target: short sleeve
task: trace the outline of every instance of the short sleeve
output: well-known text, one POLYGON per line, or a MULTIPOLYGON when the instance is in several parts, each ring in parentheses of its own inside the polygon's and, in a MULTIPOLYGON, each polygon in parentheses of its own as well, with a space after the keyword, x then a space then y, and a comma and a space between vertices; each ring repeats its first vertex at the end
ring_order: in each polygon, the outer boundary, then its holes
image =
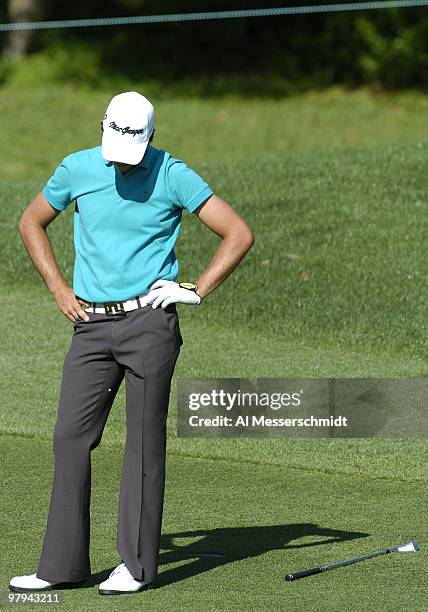
POLYGON ((183 162, 179 160, 174 160, 169 166, 167 171, 169 184, 175 204, 186 209, 189 213, 193 213, 206 199, 213 195, 213 191, 206 181, 196 172, 190 168, 183 162))
POLYGON ((64 159, 56 169, 54 174, 48 181, 43 189, 43 193, 50 205, 56 209, 61 211, 65 209, 71 202, 73 200, 71 192, 71 183, 70 176, 65 164, 65 160, 64 159))

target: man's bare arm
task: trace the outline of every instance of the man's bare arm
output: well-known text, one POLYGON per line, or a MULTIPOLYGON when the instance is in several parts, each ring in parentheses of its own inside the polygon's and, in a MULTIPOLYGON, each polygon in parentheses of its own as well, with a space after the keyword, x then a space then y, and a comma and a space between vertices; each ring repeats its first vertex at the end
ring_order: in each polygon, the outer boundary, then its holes
POLYGON ((19 233, 27 251, 35 267, 46 284, 49 290, 56 300, 58 307, 65 316, 73 322, 79 318, 89 320, 88 316, 81 307, 85 302, 77 299, 72 288, 67 285, 58 267, 46 229, 49 224, 61 213, 50 206, 42 192, 41 191, 22 213, 19 223, 19 233))
POLYGON ((203 299, 223 282, 237 266, 255 242, 254 236, 246 223, 230 205, 216 195, 212 195, 194 214, 210 229, 219 236, 222 240, 213 258, 206 269, 196 281, 198 286, 198 293, 203 299))

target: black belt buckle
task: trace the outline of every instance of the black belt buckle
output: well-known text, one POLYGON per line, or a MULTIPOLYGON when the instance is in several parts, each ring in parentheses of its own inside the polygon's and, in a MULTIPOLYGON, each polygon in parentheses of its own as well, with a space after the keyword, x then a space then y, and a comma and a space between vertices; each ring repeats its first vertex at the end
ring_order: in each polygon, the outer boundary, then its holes
POLYGON ((114 314, 122 315, 126 315, 123 302, 107 302, 103 304, 104 306, 106 315, 116 315, 114 314))

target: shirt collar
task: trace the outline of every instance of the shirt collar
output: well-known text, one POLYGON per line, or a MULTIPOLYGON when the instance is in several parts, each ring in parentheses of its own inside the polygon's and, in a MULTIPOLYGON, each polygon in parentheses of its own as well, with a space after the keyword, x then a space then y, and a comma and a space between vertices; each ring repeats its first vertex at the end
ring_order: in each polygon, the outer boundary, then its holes
MULTIPOLYGON (((144 168, 148 168, 153 155, 153 147, 149 144, 144 155, 142 160, 137 165, 140 167, 144 168)), ((107 166, 112 166, 113 162, 108 160, 104 160, 104 161, 107 166)))

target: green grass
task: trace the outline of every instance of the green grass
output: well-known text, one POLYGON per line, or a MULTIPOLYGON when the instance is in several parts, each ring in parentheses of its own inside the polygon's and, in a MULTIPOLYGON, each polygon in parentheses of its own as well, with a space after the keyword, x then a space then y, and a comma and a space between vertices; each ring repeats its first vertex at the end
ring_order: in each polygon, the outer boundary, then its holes
MULTIPOLYGON (((426 141, 428 136, 426 117, 428 109, 428 97, 418 93, 372 94, 364 89, 347 94, 339 88, 287 98, 273 99, 242 98, 230 96, 219 99, 205 99, 159 96, 157 89, 151 93, 150 87, 141 89, 154 103, 156 117, 156 144, 183 159, 196 168, 204 169, 206 164, 235 161, 259 160, 267 155, 293 157, 297 154, 312 151, 326 152, 338 149, 397 143, 414 143, 426 141)), ((99 144, 99 122, 110 99, 117 91, 51 85, 30 87, 18 82, 15 86, 0 87, 0 115, 3 126, 14 126, 5 146, 0 149, 0 164, 3 180, 11 179, 19 182, 27 178, 34 178, 41 184, 48 178, 60 160, 70 152, 99 144)), ((128 89, 132 89, 136 84, 129 84, 128 89)))
MULTIPOLYGON (((169 418, 168 473, 160 588, 133 598, 99 598, 94 589, 66 593, 66 608, 118 607, 125 610, 146 604, 150 609, 203 609, 394 610, 398 607, 424 610, 422 564, 425 553, 380 559, 294 584, 283 583, 284 572, 388 546, 413 537, 424 540, 424 506, 420 488, 426 485, 426 441, 415 439, 269 439, 176 439, 175 434, 175 383, 177 378, 220 377, 427 377, 426 333, 427 257, 427 96, 406 94, 372 96, 365 90, 348 94, 333 90, 281 100, 233 99, 160 101, 157 107, 157 145, 188 161, 245 217, 256 235, 256 244, 235 274, 197 309, 179 307, 184 344, 175 375, 169 418), (200 529, 203 535, 195 550, 224 550, 226 562, 217 566, 206 560, 192 561, 171 547, 170 534, 187 547, 200 536, 185 535, 200 529), (320 529, 348 533, 336 542, 317 544, 320 529)), ((16 232, 18 216, 66 153, 98 143, 97 121, 112 92, 64 89, 30 89, 0 88, 0 110, 3 123, 12 127, 7 146, 0 149, 3 182, 0 186, 0 305, 1 367, 0 442, 4 459, 0 473, 4 484, 1 536, 3 589, 11 575, 33 571, 40 549, 50 490, 51 436, 56 413, 62 364, 72 333, 71 323, 61 314, 31 264, 16 232)), ((119 473, 124 435, 124 387, 113 406, 100 449, 94 453, 94 479, 92 556, 94 573, 115 565, 115 528, 119 473)), ((186 215, 178 248, 182 278, 195 278, 209 260, 219 240, 201 231, 197 220, 186 215)), ((71 206, 48 230, 60 266, 71 283, 73 259, 71 206)))
MULTIPOLYGON (((159 584, 157 589, 136 595, 102 599, 92 584, 118 563, 115 544, 119 470, 122 454, 118 448, 102 445, 93 455, 92 540, 92 571, 95 576, 89 587, 64 593, 64 609, 82 609, 225 610, 341 610, 350 608, 358 610, 424 610, 424 552, 380 558, 293 583, 283 581, 286 573, 404 542, 415 533, 423 533, 425 508, 412 483, 397 483, 393 480, 375 481, 363 476, 347 477, 261 465, 169 456, 159 584), (208 558, 197 555, 214 552, 223 554, 223 558, 208 558)), ((14 495, 2 497, 2 528, 4 543, 1 563, 3 582, 16 572, 25 573, 37 563, 49 499, 48 487, 41 486, 41 475, 49 472, 51 445, 41 440, 1 436, 3 483, 14 495)))

